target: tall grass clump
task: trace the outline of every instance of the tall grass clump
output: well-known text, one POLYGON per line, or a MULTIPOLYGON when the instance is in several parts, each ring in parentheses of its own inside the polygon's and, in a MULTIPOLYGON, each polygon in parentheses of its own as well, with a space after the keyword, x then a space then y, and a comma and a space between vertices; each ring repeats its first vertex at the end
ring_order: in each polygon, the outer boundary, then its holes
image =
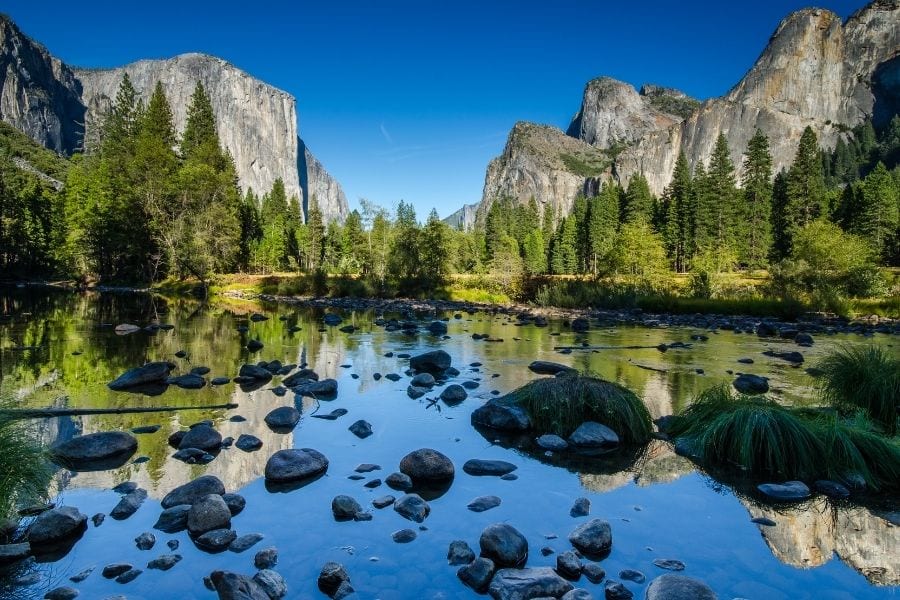
POLYGON ((535 428, 541 431, 567 437, 584 421, 596 421, 614 430, 624 445, 644 444, 650 439, 652 424, 649 412, 641 399, 629 390, 617 384, 593 376, 570 374, 552 378, 544 378, 533 381, 509 393, 506 398, 524 408, 528 413, 535 428))
POLYGON ((841 481, 849 474, 854 473, 862 476, 868 486, 875 491, 900 488, 900 444, 896 438, 888 438, 877 431, 871 421, 862 414, 857 414, 853 419, 845 420, 833 413, 817 417, 812 423, 812 429, 822 442, 824 450, 826 475, 831 479, 841 481))
POLYGON ((889 355, 887 350, 878 345, 851 347, 847 346, 837 349, 822 360, 818 366, 822 373, 820 380, 822 398, 828 403, 845 414, 861 410, 888 435, 898 434, 898 417, 900 413, 900 358, 889 355))
POLYGON ((0 403, 0 518, 10 517, 18 503, 44 498, 47 492, 47 485, 53 472, 44 450, 33 434, 22 421, 14 419, 2 411, 7 407, 7 403, 0 403))
POLYGON ((674 438, 687 438, 700 460, 706 464, 724 466, 739 466, 753 476, 776 476, 782 479, 812 479, 822 472, 824 446, 807 423, 789 410, 768 399, 733 394, 727 386, 719 386, 704 391, 693 404, 678 417, 667 432, 674 438))

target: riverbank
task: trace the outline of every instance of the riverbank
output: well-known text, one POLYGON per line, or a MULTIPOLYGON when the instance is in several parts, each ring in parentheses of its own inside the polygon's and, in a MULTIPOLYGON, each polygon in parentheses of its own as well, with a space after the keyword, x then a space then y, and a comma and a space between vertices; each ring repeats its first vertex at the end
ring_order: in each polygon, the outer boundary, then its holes
POLYGON ((660 313, 639 309, 610 309, 543 307, 516 303, 505 305, 433 299, 339 298, 290 296, 231 290, 221 293, 225 297, 241 300, 257 300, 306 307, 336 310, 365 311, 372 310, 384 314, 405 314, 451 312, 470 313, 483 312, 514 316, 521 322, 531 322, 538 326, 546 326, 548 318, 562 319, 570 326, 577 319, 588 319, 595 327, 609 327, 619 325, 643 326, 652 328, 673 326, 728 330, 737 333, 756 333, 762 336, 795 337, 799 332, 815 334, 850 333, 865 335, 875 333, 900 334, 900 322, 890 318, 874 316, 854 320, 824 313, 808 313, 795 320, 785 320, 774 317, 762 318, 750 315, 694 314, 660 313))

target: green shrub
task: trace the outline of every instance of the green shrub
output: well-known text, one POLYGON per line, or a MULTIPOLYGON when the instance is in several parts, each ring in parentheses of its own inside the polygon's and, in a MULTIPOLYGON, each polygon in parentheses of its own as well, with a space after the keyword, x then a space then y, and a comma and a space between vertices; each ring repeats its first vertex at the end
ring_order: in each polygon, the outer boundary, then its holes
POLYGON ((823 372, 819 380, 823 399, 832 406, 846 413, 861 409, 869 418, 891 436, 898 433, 898 413, 900 413, 900 359, 890 355, 886 349, 875 345, 853 347, 847 346, 839 348, 824 358, 817 367, 823 372))
POLYGON ((812 479, 822 472, 823 445, 806 422, 787 409, 768 399, 733 394, 729 387, 723 385, 706 390, 674 422, 667 433, 675 438, 687 438, 702 463, 720 466, 738 466, 754 476, 772 476, 782 479, 812 479))
POLYGON ((544 378, 533 381, 509 393, 505 398, 523 407, 528 413, 535 428, 544 433, 553 433, 567 438, 584 421, 595 421, 607 426, 617 433, 622 443, 627 445, 642 444, 649 441, 652 428, 650 415, 642 400, 629 390, 615 383, 591 376, 574 374, 551 378, 544 378))

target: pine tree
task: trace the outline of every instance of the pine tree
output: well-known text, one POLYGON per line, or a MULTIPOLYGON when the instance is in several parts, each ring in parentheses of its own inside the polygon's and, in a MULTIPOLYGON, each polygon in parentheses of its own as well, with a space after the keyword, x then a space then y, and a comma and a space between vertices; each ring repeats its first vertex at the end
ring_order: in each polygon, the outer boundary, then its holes
POLYGON ((605 181, 598 196, 591 198, 589 206, 588 223, 588 245, 590 256, 590 270, 594 275, 598 274, 601 265, 605 263, 608 256, 612 249, 619 223, 619 195, 617 187, 612 181, 605 181))
POLYGON ((772 241, 771 226, 772 200, 772 160, 769 150, 768 138, 758 129, 749 142, 743 165, 742 185, 744 198, 742 220, 745 225, 743 240, 738 244, 742 252, 741 258, 748 266, 757 268, 765 266, 767 259, 770 254, 772 241))
POLYGON ((633 223, 639 220, 643 220, 649 223, 652 217, 654 202, 654 198, 650 191, 648 182, 642 174, 635 174, 631 179, 628 184, 621 213, 622 213, 622 223, 633 223))
POLYGON ((553 274, 574 274, 577 269, 577 222, 574 217, 570 216, 564 218, 560 224, 558 231, 551 248, 551 266, 553 274))
POLYGON ((322 215, 318 207, 316 196, 314 194, 310 199, 308 204, 309 208, 308 220, 306 226, 306 242, 305 253, 308 272, 323 269, 323 265, 325 250, 325 227, 323 223, 322 215))
POLYGON ((708 173, 709 188, 708 205, 706 211, 710 220, 705 225, 711 229, 709 236, 715 248, 722 248, 731 245, 737 236, 736 218, 738 193, 735 184, 735 171, 727 141, 723 133, 719 133, 709 164, 708 173))
POLYGON ((425 226, 421 232, 421 246, 419 250, 419 267, 420 275, 426 288, 433 289, 445 283, 449 275, 450 259, 450 243, 448 227, 439 217, 437 211, 432 208, 425 226))
POLYGON ((668 204, 663 235, 670 258, 676 271, 682 272, 687 269, 692 253, 693 244, 691 223, 690 219, 692 211, 693 197, 692 180, 688 163, 685 154, 680 152, 676 162, 672 180, 668 192, 668 204))
POLYGON ((772 189, 772 200, 771 225, 773 242, 772 247, 772 260, 776 261, 786 258, 790 251, 790 239, 787 231, 787 227, 788 181, 787 173, 782 169, 774 178, 772 189))
POLYGON ((344 257, 347 263, 345 269, 347 272, 358 273, 362 272, 363 266, 368 260, 366 255, 367 251, 367 239, 362 223, 362 217, 359 211, 354 209, 348 216, 344 224, 343 233, 343 239, 344 257))
POLYGON ((875 168, 865 177, 856 196, 856 204, 850 223, 850 231, 864 238, 872 247, 879 257, 888 258, 892 251, 891 244, 900 224, 900 217, 898 213, 900 198, 895 180, 883 163, 879 162, 875 168))
POLYGON ((811 127, 807 127, 802 134, 796 155, 787 175, 786 204, 784 210, 784 231, 788 252, 790 247, 792 237, 798 230, 826 213, 825 208, 826 192, 823 172, 817 138, 811 127))
POLYGON ((525 236, 522 249, 524 256, 523 258, 525 271, 530 275, 540 275, 547 272, 547 257, 542 229, 535 228, 525 236))
POLYGON ((395 221, 395 231, 390 250, 388 269, 390 274, 400 282, 401 286, 405 287, 414 284, 419 275, 420 228, 417 221, 414 206, 401 200, 398 206, 395 221))
POLYGON ((196 159, 212 165, 218 164, 221 155, 220 144, 216 126, 216 120, 210 99, 202 83, 198 81, 192 94, 188 110, 186 123, 181 142, 181 153, 186 160, 196 159))
POLYGON ((710 177, 707 172, 703 163, 699 162, 696 166, 692 182, 692 194, 691 211, 689 220, 691 247, 689 253, 692 257, 698 255, 702 249, 713 247, 715 242, 713 225, 716 213, 710 177))

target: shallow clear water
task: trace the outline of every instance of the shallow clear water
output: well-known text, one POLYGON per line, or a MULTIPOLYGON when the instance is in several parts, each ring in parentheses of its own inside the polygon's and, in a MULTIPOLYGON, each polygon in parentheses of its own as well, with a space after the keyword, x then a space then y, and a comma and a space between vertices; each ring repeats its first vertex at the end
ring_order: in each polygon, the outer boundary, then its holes
MULTIPOLYGON (((387 332, 372 324, 375 313, 342 313, 345 321, 361 328, 350 335, 321 325, 321 310, 228 301, 211 306, 138 295, 86 295, 8 290, 0 293, 0 367, 0 394, 19 398, 22 405, 79 407, 196 406, 235 402, 237 409, 48 419, 38 424, 45 441, 52 442, 77 434, 158 424, 159 432, 140 436, 138 454, 150 460, 106 472, 57 475, 58 503, 76 506, 87 515, 110 511, 120 497, 109 488, 132 479, 151 496, 131 518, 94 525, 62 560, 33 566, 38 582, 14 592, 21 597, 38 597, 89 566, 98 569, 77 587, 84 597, 211 599, 201 580, 215 568, 253 575, 254 552, 270 545, 279 548, 278 571, 287 579, 290 598, 324 598, 315 585, 318 570, 328 559, 344 563, 360 598, 472 598, 478 595, 462 585, 445 559, 450 540, 463 539, 476 549, 481 529, 494 522, 509 522, 529 538, 531 566, 555 565, 555 555, 540 556, 543 545, 560 552, 571 548, 565 537, 583 520, 568 516, 574 500, 582 495, 592 500, 591 516, 608 519, 613 526, 613 551, 601 564, 613 580, 623 568, 639 569, 650 579, 665 572, 651 564, 657 557, 684 560, 687 574, 703 579, 723 598, 896 598, 900 577, 900 531, 880 510, 850 506, 838 507, 821 498, 786 511, 762 506, 714 481, 656 441, 636 464, 566 463, 499 444, 472 429, 468 416, 497 390, 504 393, 536 377, 525 367, 536 358, 562 362, 622 383, 643 397, 654 417, 679 411, 700 389, 733 379, 728 370, 769 375, 775 395, 795 404, 813 400, 812 380, 804 371, 760 353, 773 345, 795 350, 795 344, 728 332, 706 332, 710 340, 662 353, 654 346, 679 341, 688 343, 697 329, 615 327, 577 335, 555 320, 547 327, 517 326, 507 316, 481 313, 449 318, 449 339, 387 332), (209 376, 235 375, 241 363, 278 359, 285 363, 308 362, 321 376, 339 380, 338 399, 328 402, 303 401, 302 420, 291 434, 272 433, 262 420, 273 407, 294 404, 292 393, 280 398, 266 388, 246 394, 231 384, 191 391, 170 387, 162 396, 150 397, 107 390, 106 384, 124 370, 148 360, 173 360, 181 373, 201 364, 213 369, 209 376), (245 495, 248 507, 231 522, 238 534, 260 532, 266 538, 244 554, 207 554, 195 548, 186 532, 168 536, 156 530, 157 544, 151 551, 138 551, 133 540, 157 521, 160 499, 173 488, 204 473, 216 474, 230 491, 245 495), (362 484, 395 471, 406 452, 425 446, 451 457, 458 472, 449 491, 430 501, 431 513, 413 543, 395 544, 391 532, 416 526, 389 509, 372 510, 372 522, 334 522, 329 502, 337 494, 350 494, 364 506, 384 494, 400 495, 383 485, 370 491, 362 484), (409 379, 374 381, 373 373, 405 372, 408 361, 384 353, 414 353, 437 347, 447 350, 462 373, 455 381, 478 380, 480 384, 461 405, 451 407, 425 399, 411 400, 405 392, 409 379), (227 448, 208 466, 187 465, 171 458, 168 435, 201 419, 213 419, 223 436, 256 435, 265 445, 256 453, 227 448), (260 477, 268 457, 278 448, 315 447, 331 460, 327 476, 289 493, 269 493, 260 477), (168 572, 148 570, 126 586, 101 578, 99 571, 107 563, 127 561, 138 567, 169 551, 164 543, 177 538, 184 559, 168 572), (518 464, 516 481, 468 476, 460 467, 469 458, 498 458, 518 464), (155 320, 175 325, 174 331, 117 336, 110 325, 128 322, 143 325, 155 320), (503 498, 500 506, 480 514, 466 510, 470 499, 489 493, 503 498), (375 434, 361 441, 346 429, 359 418, 371 422, 375 434), (560 354, 554 346, 579 346, 584 341, 611 349, 560 354), (365 461, 383 466, 358 482, 347 478, 365 461), (345 407, 349 413, 333 422, 310 417, 312 413, 345 407), (252 355, 242 346, 250 336, 264 342, 264 349, 252 355), (760 527, 749 520, 759 515, 774 519, 776 528, 760 527), (473 341, 471 333, 486 333, 504 342, 473 341), (254 311, 269 315, 270 320, 254 324, 247 319, 254 311), (752 366, 736 363, 741 356, 754 358, 752 366), (250 326, 249 336, 235 330, 242 323, 250 326), (188 352, 187 360, 173 357, 178 349, 188 352), (246 423, 229 422, 233 415, 246 417, 246 423)), ((812 348, 802 349, 808 366, 836 343, 877 343, 896 348, 892 337, 820 336, 812 348)), ((582 580, 578 584, 602 598, 604 587, 582 580)), ((625 583, 640 598, 646 584, 625 583)))

